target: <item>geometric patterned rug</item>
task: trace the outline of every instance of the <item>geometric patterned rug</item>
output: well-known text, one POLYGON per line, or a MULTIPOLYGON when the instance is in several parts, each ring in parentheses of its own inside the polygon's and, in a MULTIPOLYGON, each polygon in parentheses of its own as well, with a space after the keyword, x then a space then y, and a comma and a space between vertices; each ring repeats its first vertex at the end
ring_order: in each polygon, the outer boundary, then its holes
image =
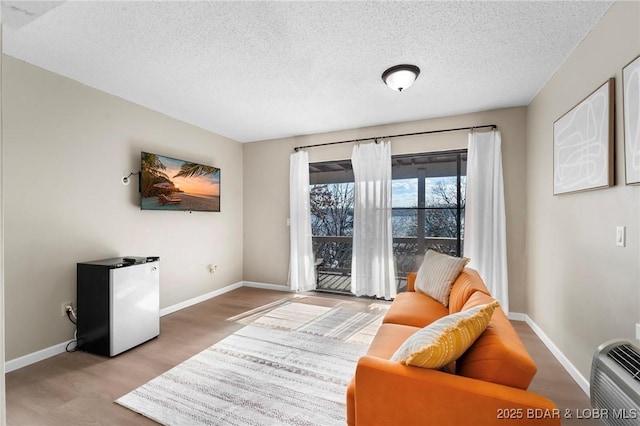
POLYGON ((246 325, 238 331, 184 362, 120 398, 115 402, 164 425, 309 425, 345 425, 345 390, 355 371, 356 362, 365 352, 380 324, 387 306, 381 303, 370 312, 360 312, 350 309, 348 304, 330 307, 292 301, 286 301, 267 306, 230 319, 246 325))

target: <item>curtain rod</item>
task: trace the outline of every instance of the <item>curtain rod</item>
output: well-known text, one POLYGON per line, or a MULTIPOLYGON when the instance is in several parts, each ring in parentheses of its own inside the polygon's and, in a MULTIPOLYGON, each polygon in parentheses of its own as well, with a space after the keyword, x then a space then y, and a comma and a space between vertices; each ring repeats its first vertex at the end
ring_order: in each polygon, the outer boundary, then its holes
POLYGON ((497 125, 493 124, 488 125, 484 125, 456 128, 435 130, 411 133, 391 135, 387 136, 379 137, 373 137, 340 141, 295 147, 294 150, 296 152, 301 149, 347 143, 353 143, 365 141, 370 140, 374 140, 382 138, 392 138, 412 136, 428 134, 440 133, 457 131, 470 130, 480 129, 485 128, 497 129, 497 125))

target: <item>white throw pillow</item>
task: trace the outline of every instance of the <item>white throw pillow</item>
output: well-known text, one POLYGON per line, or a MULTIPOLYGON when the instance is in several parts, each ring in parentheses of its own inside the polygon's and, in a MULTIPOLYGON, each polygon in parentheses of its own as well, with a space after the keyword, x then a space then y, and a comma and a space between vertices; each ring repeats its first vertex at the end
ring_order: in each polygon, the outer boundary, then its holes
POLYGON ((451 256, 437 252, 433 250, 428 250, 418 271, 414 286, 415 291, 423 293, 433 298, 441 303, 447 308, 449 304, 449 297, 452 285, 469 261, 469 258, 462 258, 451 256))

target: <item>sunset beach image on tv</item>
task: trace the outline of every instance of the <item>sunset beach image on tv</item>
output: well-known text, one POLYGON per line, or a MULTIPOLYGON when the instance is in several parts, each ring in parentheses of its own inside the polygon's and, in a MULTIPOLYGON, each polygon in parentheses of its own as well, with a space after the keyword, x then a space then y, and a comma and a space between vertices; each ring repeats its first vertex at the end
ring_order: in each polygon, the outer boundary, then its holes
POLYGON ((200 164, 172 158, 150 153, 142 152, 141 157, 141 172, 140 179, 141 201, 141 210, 168 210, 207 211, 220 212, 220 169, 215 167, 200 164))

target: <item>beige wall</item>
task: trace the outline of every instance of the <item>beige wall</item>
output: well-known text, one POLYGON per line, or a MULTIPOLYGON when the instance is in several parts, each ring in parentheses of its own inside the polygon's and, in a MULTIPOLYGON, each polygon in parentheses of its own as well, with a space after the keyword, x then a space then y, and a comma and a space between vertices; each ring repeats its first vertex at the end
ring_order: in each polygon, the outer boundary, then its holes
POLYGON ((185 301, 242 280, 242 213, 243 205, 242 144, 208 132, 6 56, 3 62, 4 181, 5 231, 6 359, 10 360, 72 339, 74 327, 61 314, 61 302, 75 301, 76 263, 109 257, 157 255, 161 257, 160 308, 185 301), (121 177, 140 168, 140 154, 142 150, 221 167, 221 213, 140 211, 136 176, 128 187, 121 184, 121 177), (207 264, 220 265, 215 275, 209 274, 207 264))
POLYGON ((570 56, 529 106, 527 112, 527 192, 528 196, 527 231, 529 261, 527 269, 528 289, 526 311, 585 377, 589 378, 591 357, 599 344, 614 337, 634 337, 634 324, 640 321, 640 186, 625 186, 621 86, 621 68, 640 53, 640 2, 617 2, 570 56), (611 77, 616 77, 616 187, 553 197, 553 122, 611 77), (617 225, 627 226, 627 248, 615 246, 615 230, 617 225))
MULTIPOLYGON (((322 134, 244 144, 244 280, 272 284, 286 285, 288 276, 289 232, 286 221, 289 216, 289 157, 294 147, 312 144, 343 140, 487 124, 497 124, 502 133, 506 199, 510 304, 512 310, 522 312, 525 308, 525 220, 526 203, 525 190, 526 108, 512 108, 465 115, 322 134)), ((392 139, 392 154, 403 154, 465 148, 467 144, 467 131, 392 139)), ((309 149, 309 157, 311 162, 350 158, 353 144, 343 144, 309 149)))

